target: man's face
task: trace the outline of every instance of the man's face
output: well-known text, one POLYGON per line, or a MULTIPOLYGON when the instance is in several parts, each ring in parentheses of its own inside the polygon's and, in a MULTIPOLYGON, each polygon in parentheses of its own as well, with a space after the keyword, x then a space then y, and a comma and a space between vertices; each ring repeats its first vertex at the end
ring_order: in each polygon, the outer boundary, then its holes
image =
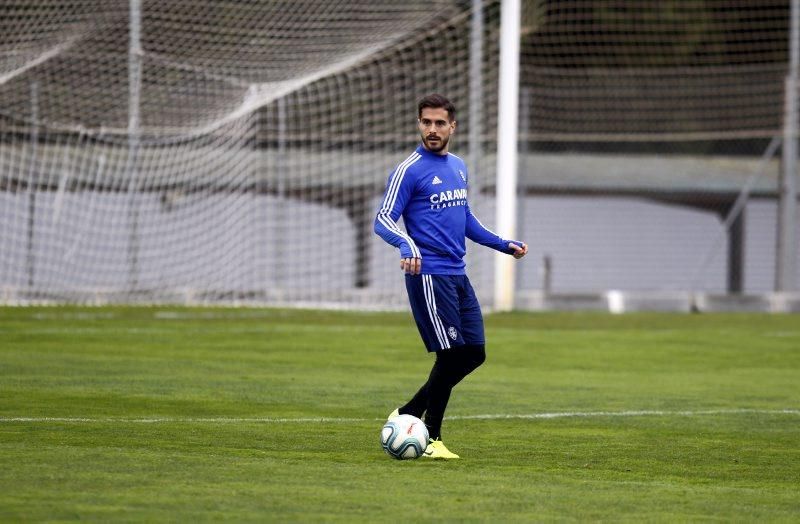
POLYGON ((423 108, 420 116, 418 120, 418 127, 420 132, 424 147, 431 152, 442 154, 446 154, 448 150, 448 144, 450 136, 455 130, 456 121, 450 121, 448 111, 442 108, 423 108))

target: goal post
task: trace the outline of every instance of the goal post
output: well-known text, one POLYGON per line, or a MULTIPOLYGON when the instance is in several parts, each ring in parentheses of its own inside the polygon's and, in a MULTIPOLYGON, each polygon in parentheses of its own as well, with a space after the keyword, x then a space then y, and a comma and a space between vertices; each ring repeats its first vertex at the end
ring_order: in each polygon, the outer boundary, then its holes
POLYGON ((798 197, 798 127, 798 90, 800 71, 800 0, 791 0, 789 42, 789 65, 785 83, 785 94, 783 131, 782 168, 779 186, 776 253, 775 284, 775 292, 795 292, 799 290, 797 272, 800 267, 798 263, 798 242, 796 238, 798 229, 797 201, 798 197))
MULTIPOLYGON (((496 223, 497 233, 504 238, 516 238, 517 201, 518 135, 519 79, 521 0, 503 0, 501 10, 500 33, 500 56, 498 88, 497 147, 497 160, 496 223)), ((494 289, 494 309, 498 311, 507 311, 512 309, 514 305, 515 271, 514 258, 498 252, 495 256, 494 289)))

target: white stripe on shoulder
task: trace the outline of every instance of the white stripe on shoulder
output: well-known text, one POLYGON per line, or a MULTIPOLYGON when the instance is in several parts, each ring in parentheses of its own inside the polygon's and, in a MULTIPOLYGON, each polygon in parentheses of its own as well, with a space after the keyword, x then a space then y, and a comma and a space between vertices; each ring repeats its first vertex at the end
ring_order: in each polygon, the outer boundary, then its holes
POLYGON ((408 168, 420 159, 421 155, 415 151, 397 167, 390 180, 382 206, 378 214, 378 220, 389 230, 396 235, 404 239, 409 246, 413 257, 417 258, 421 258, 420 251, 411 237, 401 230, 397 225, 395 221, 391 219, 390 212, 395 205, 400 186, 408 168))
POLYGON ((448 155, 450 155, 463 162, 465 162, 460 157, 450 152, 448 152, 448 155))
POLYGON ((387 189, 383 204, 381 208, 381 213, 388 213, 394 206, 401 183, 408 168, 410 166, 420 159, 421 155, 415 151, 396 168, 390 180, 389 186, 387 189))

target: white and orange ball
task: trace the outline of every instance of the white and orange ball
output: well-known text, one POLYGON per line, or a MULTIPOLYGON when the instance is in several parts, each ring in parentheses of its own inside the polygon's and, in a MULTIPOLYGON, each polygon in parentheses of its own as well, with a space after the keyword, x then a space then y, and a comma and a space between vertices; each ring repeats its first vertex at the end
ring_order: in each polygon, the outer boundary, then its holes
POLYGON ((420 458, 428 445, 429 434, 424 422, 418 418, 411 415, 399 415, 388 420, 381 430, 381 444, 386 453, 396 459, 403 460, 420 458))

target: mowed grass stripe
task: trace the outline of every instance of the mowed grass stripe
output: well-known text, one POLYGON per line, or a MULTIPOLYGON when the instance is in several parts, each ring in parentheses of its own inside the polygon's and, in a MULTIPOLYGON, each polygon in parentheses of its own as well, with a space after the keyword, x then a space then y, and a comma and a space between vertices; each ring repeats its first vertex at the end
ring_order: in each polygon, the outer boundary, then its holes
MULTIPOLYGON (((223 417, 211 418, 154 417, 136 418, 102 418, 80 417, 55 417, 0 417, 0 423, 22 422, 27 423, 46 423, 50 422, 67 423, 98 423, 107 424, 111 423, 134 424, 138 423, 149 424, 168 423, 211 424, 264 423, 275 424, 290 423, 333 423, 342 424, 358 422, 380 421, 384 418, 341 418, 323 417, 311 418, 307 417, 291 418, 260 417, 242 418, 227 418, 223 417)), ((736 409, 685 411, 659 411, 635 410, 616 412, 567 412, 520 414, 488 414, 447 416, 446 420, 496 420, 519 419, 523 420, 573 418, 636 417, 686 417, 751 414, 762 415, 777 415, 800 416, 800 409, 766 410, 744 408, 736 409)))
POLYGON ((383 417, 417 390, 433 362, 421 346, 409 314, 221 308, 0 308, 0 521, 180 521, 375 522, 400 514, 420 521, 495 522, 546 521, 800 521, 800 387, 800 322, 792 315, 702 315, 638 314, 615 316, 593 313, 487 315, 488 362, 455 389, 444 426, 444 439, 463 459, 445 463, 391 460, 378 446, 383 417))

